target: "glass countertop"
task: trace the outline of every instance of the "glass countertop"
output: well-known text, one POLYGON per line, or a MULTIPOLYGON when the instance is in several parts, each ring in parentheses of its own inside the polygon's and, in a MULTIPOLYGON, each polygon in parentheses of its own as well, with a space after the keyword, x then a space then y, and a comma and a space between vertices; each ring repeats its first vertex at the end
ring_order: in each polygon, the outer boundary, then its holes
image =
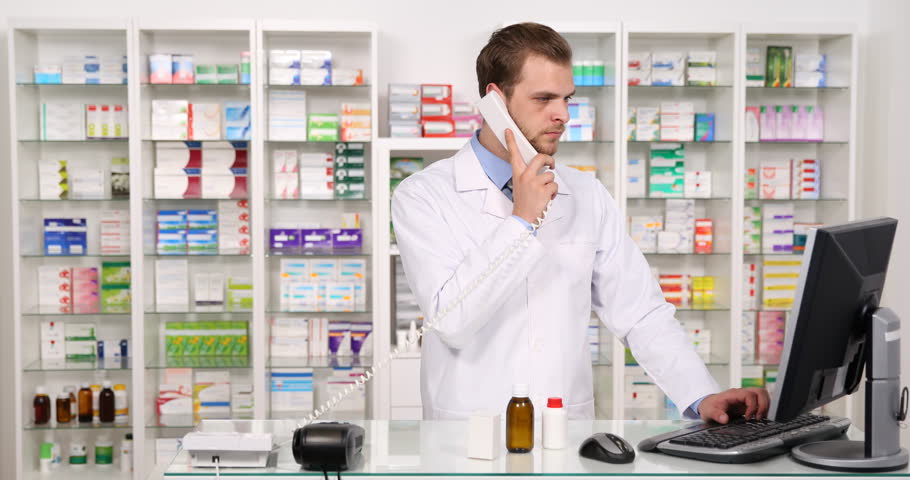
MULTIPOLYGON (((541 449, 541 433, 538 427, 535 432, 535 446, 532 452, 525 454, 509 454, 505 449, 505 429, 501 429, 501 454, 493 461, 470 459, 466 455, 467 421, 394 421, 376 420, 351 422, 365 427, 366 433, 363 457, 353 469, 343 472, 342 476, 360 476, 371 475, 391 477, 432 476, 554 476, 667 477, 718 476, 763 478, 768 477, 797 477, 872 476, 872 474, 853 475, 817 470, 797 464, 784 454, 758 463, 740 465, 716 464, 637 450, 634 463, 624 465, 608 464, 580 457, 576 449, 587 437, 597 432, 611 432, 621 436, 635 446, 644 438, 680 428, 688 423, 677 421, 569 421, 568 448, 560 450, 541 449)), ((303 471, 293 458, 289 441, 297 425, 294 420, 204 420, 199 427, 200 431, 272 432, 276 446, 265 468, 245 469, 221 469, 221 477, 269 478, 274 477, 306 476, 323 477, 323 473, 303 471)), ((210 468, 194 468, 190 466, 188 453, 181 450, 163 474, 168 479, 214 477, 214 470, 210 468)), ((849 439, 862 439, 862 432, 852 427, 848 432, 849 439)), ((910 477, 910 471, 903 469, 886 475, 891 476, 910 477)))

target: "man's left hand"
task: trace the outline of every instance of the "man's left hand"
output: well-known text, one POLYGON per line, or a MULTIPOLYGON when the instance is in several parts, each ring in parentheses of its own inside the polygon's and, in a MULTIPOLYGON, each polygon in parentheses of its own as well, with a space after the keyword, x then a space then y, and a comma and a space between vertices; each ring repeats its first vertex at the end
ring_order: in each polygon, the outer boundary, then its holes
POLYGON ((761 419, 766 417, 770 403, 770 396, 765 388, 735 388, 705 397, 699 405, 699 414, 704 421, 712 421, 722 424, 728 423, 730 419, 742 416, 748 419, 761 419))

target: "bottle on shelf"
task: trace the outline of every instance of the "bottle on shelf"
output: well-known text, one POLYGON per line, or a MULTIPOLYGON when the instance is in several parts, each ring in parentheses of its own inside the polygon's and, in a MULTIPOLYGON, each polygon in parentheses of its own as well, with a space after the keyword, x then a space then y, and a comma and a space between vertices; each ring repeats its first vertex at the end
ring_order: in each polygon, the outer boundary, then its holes
POLYGON ((525 384, 514 384, 513 389, 513 395, 507 407, 506 418, 506 442, 507 450, 512 453, 528 453, 533 449, 534 411, 532 403, 529 397, 529 386, 525 384))
POLYGON ((99 398, 102 387, 102 385, 98 384, 92 384, 90 387, 92 395, 92 421, 97 424, 100 420, 99 398))
POLYGON ((50 419, 51 402, 44 386, 38 386, 36 389, 36 394, 33 401, 34 413, 34 425, 44 425, 48 423, 50 419))
POLYGON ((71 412, 69 396, 66 392, 62 391, 56 396, 56 421, 58 425, 63 424, 68 424, 71 420, 71 412))
POLYGON ((115 423, 120 424, 127 424, 129 416, 128 401, 128 397, 125 384, 117 384, 113 386, 115 409, 115 423))
POLYGON ((131 433, 127 433, 124 440, 121 442, 120 457, 120 468, 121 472, 132 472, 133 468, 132 463, 133 437, 131 433))
POLYGON ((70 442, 69 465, 83 465, 87 464, 87 450, 84 442, 77 438, 75 438, 70 442))
POLYGON ((79 423, 91 423, 93 418, 93 408, 92 404, 93 400, 93 395, 88 383, 87 382, 83 382, 78 393, 78 419, 79 423))
POLYGON ((73 385, 68 385, 64 387, 64 392, 66 392, 69 398, 70 404, 70 417, 71 421, 75 421, 78 416, 78 407, 76 393, 76 387, 73 385))
POLYGON ((54 458, 54 444, 51 442, 45 442, 40 445, 39 458, 39 471, 42 473, 49 473, 52 469, 54 458))
POLYGON ((95 464, 98 466, 109 466, 113 464, 113 442, 107 437, 99 437, 95 443, 95 464))
POLYGON ((111 381, 105 380, 102 385, 102 389, 99 394, 99 421, 102 423, 112 423, 115 419, 115 395, 112 389, 111 381))
POLYGON ((543 413, 543 448, 548 449, 561 449, 566 448, 567 436, 568 419, 566 410, 563 406, 561 397, 552 397, 548 399, 547 407, 543 413))

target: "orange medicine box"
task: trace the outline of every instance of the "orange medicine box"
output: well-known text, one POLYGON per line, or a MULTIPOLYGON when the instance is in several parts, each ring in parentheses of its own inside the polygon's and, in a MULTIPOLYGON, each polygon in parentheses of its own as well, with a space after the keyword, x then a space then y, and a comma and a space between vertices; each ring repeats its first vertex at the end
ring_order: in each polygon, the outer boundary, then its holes
POLYGON ((696 219, 695 224, 695 254, 709 254, 713 252, 713 221, 710 219, 696 219))

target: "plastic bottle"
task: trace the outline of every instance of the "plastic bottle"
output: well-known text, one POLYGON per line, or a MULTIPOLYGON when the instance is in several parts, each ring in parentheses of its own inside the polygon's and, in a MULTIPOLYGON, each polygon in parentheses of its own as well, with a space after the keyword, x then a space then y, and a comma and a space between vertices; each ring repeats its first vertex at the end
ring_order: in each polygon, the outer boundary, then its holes
POLYGON ((83 442, 77 439, 73 439, 70 444, 69 465, 85 465, 87 462, 86 446, 83 442))
POLYGON ((506 442, 507 450, 512 453, 527 453, 533 449, 534 411, 532 403, 529 397, 529 386, 525 384, 514 384, 513 389, 513 395, 507 407, 506 418, 506 442))
POLYGON ((100 419, 99 401, 99 397, 102 387, 101 385, 97 384, 92 384, 90 387, 92 394, 92 411, 93 421, 97 423, 100 419))
POLYGON ((105 437, 101 437, 95 441, 95 464, 99 466, 109 466, 113 464, 113 442, 109 439, 105 437))
POLYGON ((125 384, 116 384, 113 388, 114 392, 115 406, 115 423, 120 424, 124 424, 128 423, 129 414, 128 405, 128 397, 125 384))
POLYGON ((40 445, 39 460, 39 468, 40 472, 45 473, 50 472, 53 464, 53 452, 54 444, 50 442, 45 442, 40 445))
POLYGON ((110 380, 104 380, 102 389, 99 394, 99 419, 101 423, 112 423, 115 419, 115 397, 110 380))
POLYGON ((71 410, 69 400, 69 395, 65 392, 60 392, 56 398, 56 418, 57 424, 68 424, 71 420, 71 410))
POLYGON ((75 421, 78 416, 78 409, 77 398, 75 393, 76 389, 74 385, 69 385, 64 387, 64 390, 67 394, 69 398, 70 402, 70 415, 71 421, 75 421))
POLYGON ((50 419, 51 402, 49 397, 46 392, 45 387, 39 385, 36 389, 36 394, 33 402, 34 412, 34 425, 43 425, 48 423, 50 419))
POLYGON ((79 423, 91 423, 93 418, 93 395, 88 383, 87 382, 83 382, 78 393, 78 417, 79 423))
POLYGON ((133 469, 132 461, 133 441, 133 437, 131 433, 127 433, 124 440, 121 442, 120 457, 120 468, 121 472, 131 472, 133 469))
POLYGON ((567 440, 567 433, 568 421, 567 412, 563 406, 561 397, 552 397, 548 399, 547 407, 543 413, 543 447, 546 449, 561 449, 566 448, 567 440))

